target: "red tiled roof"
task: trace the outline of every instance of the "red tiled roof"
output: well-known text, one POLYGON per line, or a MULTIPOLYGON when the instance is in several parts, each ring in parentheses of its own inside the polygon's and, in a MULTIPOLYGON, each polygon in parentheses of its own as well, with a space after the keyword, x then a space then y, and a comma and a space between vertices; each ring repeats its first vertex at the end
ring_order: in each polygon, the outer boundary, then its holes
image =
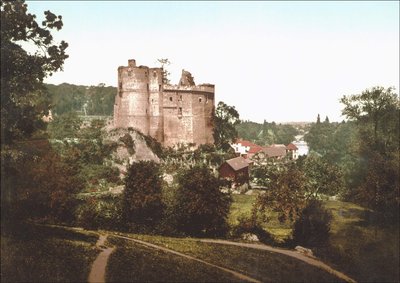
POLYGON ((243 146, 248 147, 250 147, 250 150, 249 148, 248 153, 256 153, 262 150, 263 148, 260 146, 249 141, 245 140, 238 140, 237 139, 236 144, 240 144, 239 143, 243 146))
POLYGON ((298 150, 297 146, 292 143, 291 143, 287 145, 286 149, 291 150, 298 150))

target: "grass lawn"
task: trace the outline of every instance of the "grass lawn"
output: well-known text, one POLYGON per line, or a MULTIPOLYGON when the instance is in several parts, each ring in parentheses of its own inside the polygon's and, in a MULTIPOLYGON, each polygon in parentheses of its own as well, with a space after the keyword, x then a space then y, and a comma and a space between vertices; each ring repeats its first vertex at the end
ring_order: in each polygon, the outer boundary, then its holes
POLYGON ((336 201, 326 201, 325 206, 332 211, 334 217, 331 228, 331 246, 317 251, 318 256, 338 267, 350 276, 361 282, 399 282, 399 268, 400 264, 399 257, 399 229, 398 224, 393 226, 379 227, 370 220, 373 214, 367 210, 357 205, 351 203, 336 201))
MULTIPOLYGON (((344 202, 335 200, 324 201, 326 208, 330 210, 334 216, 331 226, 331 231, 330 246, 317 249, 313 249, 316 255, 324 261, 358 281, 365 282, 400 282, 399 273, 399 226, 395 225, 391 227, 379 227, 371 222, 373 213, 364 208, 352 203, 344 202)), ((237 219, 241 215, 250 215, 251 211, 252 205, 256 200, 256 195, 233 195, 233 201, 229 218, 229 223, 234 225, 238 223, 237 219)), ((275 236, 278 240, 282 240, 289 236, 291 232, 291 226, 279 223, 274 212, 269 212, 269 221, 263 227, 275 236)))
MULTIPOLYGON (((296 259, 291 258, 287 256, 266 251, 258 250, 242 247, 223 245, 211 243, 204 243, 195 239, 187 238, 173 238, 157 236, 152 236, 127 234, 125 235, 146 241, 199 258, 208 262, 243 273, 244 274, 265 282, 337 282, 338 278, 318 268, 309 265, 296 259)), ((216 277, 210 281, 219 281, 216 277)))
POLYGON ((107 267, 106 276, 106 282, 187 282, 228 282, 237 281, 237 278, 228 273, 202 263, 198 262, 165 252, 144 246, 127 240, 109 237, 108 242, 118 248, 111 254, 107 267))
POLYGON ((95 247, 97 236, 69 231, 61 228, 54 228, 26 225, 12 232, 2 233, 1 240, 1 282, 84 282, 87 280, 91 265, 99 252, 95 247))
MULTIPOLYGON (((256 202, 257 195, 247 195, 236 194, 232 195, 233 199, 228 219, 228 223, 233 226, 238 224, 239 222, 238 220, 240 216, 250 216, 253 204, 256 202)), ((277 213, 270 211, 268 214, 268 221, 262 226, 275 237, 278 242, 281 242, 288 237, 291 233, 291 226, 285 223, 280 223, 277 218, 277 213)))

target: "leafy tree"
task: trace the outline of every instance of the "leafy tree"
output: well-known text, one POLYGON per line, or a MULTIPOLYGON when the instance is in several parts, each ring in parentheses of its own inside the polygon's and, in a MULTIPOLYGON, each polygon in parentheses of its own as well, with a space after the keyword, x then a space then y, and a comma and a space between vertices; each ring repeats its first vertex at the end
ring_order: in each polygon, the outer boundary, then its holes
POLYGON ((114 103, 116 90, 115 87, 107 87, 102 83, 97 86, 91 86, 87 91, 87 115, 112 115, 114 107, 114 103))
POLYGON ((325 119, 323 123, 320 122, 320 117, 318 113, 317 122, 312 124, 310 128, 308 133, 306 134, 304 138, 307 142, 310 148, 310 150, 322 155, 326 155, 329 150, 332 146, 333 138, 336 127, 335 123, 329 123, 329 119, 325 119))
POLYGON ((259 195, 256 202, 257 210, 264 214, 269 209, 270 209, 278 213, 278 218, 281 222, 288 221, 292 222, 296 220, 300 212, 304 207, 307 201, 306 194, 306 179, 304 175, 294 164, 290 164, 290 165, 283 167, 269 175, 268 190, 266 190, 264 194, 259 195))
POLYGON ((82 111, 83 105, 87 99, 86 95, 87 89, 86 91, 86 86, 79 86, 71 84, 63 83, 64 84, 57 85, 49 84, 45 84, 48 93, 51 98, 52 110, 53 114, 61 115, 67 112, 71 112, 82 111))
POLYGON ((399 189, 399 154, 400 106, 399 99, 393 88, 374 87, 364 91, 360 94, 342 97, 341 101, 345 106, 342 113, 355 123, 357 129, 358 139, 358 147, 356 151, 358 158, 353 174, 357 176, 357 181, 352 189, 349 193, 350 198, 383 214, 385 218, 394 220, 398 219, 399 205, 398 191, 399 189))
POLYGON ((238 135, 235 125, 240 123, 239 117, 239 113, 237 111, 234 106, 229 106, 223 102, 219 102, 216 109, 214 117, 214 130, 213 135, 214 139, 214 143, 216 147, 222 149, 226 151, 230 148, 230 143, 234 142, 237 139, 238 135))
POLYGON ((152 161, 140 161, 132 164, 128 169, 127 175, 125 179, 125 189, 123 193, 123 214, 126 221, 136 224, 146 226, 153 225, 159 222, 163 216, 164 206, 162 199, 161 181, 159 165, 152 161))
POLYGON ((199 166, 181 171, 178 177, 178 187, 175 195, 176 201, 174 212, 176 225, 179 230, 189 235, 198 236, 216 236, 224 234, 227 230, 227 217, 229 212, 231 201, 230 195, 222 193, 220 189, 223 183, 213 175, 207 167, 199 166))
POLYGON ((361 144, 363 148, 360 150, 367 151, 375 151, 384 154, 389 153, 399 148, 399 141, 400 121, 399 123, 400 104, 398 95, 394 92, 394 88, 373 87, 364 91, 360 94, 348 96, 343 96, 341 100, 345 107, 342 112, 349 120, 356 121, 360 134, 363 139, 361 144))
POLYGON ((68 45, 64 40, 58 45, 54 42, 51 30, 61 30, 63 25, 61 16, 57 16, 49 11, 44 11, 45 19, 40 26, 36 21, 36 16, 27 12, 27 5, 22 1, 1 1, 1 56, 2 60, 1 69, 1 134, 3 143, 10 143, 19 138, 28 137, 37 129, 44 126, 40 121, 42 115, 47 114, 50 102, 43 83, 44 78, 61 69, 64 61, 68 56, 65 52, 68 45), (23 44, 30 44, 37 48, 32 54, 23 48, 23 44))
POLYGON ((58 115, 54 117, 53 121, 49 124, 48 129, 51 138, 56 139, 73 138, 77 137, 82 123, 82 120, 77 116, 76 112, 68 112, 61 115, 58 115))
POLYGON ((315 198, 316 198, 322 194, 331 196, 336 195, 343 191, 344 186, 344 182, 342 173, 339 167, 336 165, 329 163, 322 158, 315 154, 310 154, 303 162, 301 169, 304 173, 306 178, 307 184, 307 193, 315 198))
POLYGON ((5 211, 5 215, 15 220, 9 213, 18 213, 20 217, 24 218, 45 217, 51 216, 63 221, 71 221, 72 217, 73 209, 75 205, 74 196, 82 187, 82 181, 72 168, 53 150, 47 140, 37 140, 19 144, 19 148, 17 157, 13 156, 16 151, 8 150, 3 152, 2 173, 5 173, 2 177, 2 215, 5 211))

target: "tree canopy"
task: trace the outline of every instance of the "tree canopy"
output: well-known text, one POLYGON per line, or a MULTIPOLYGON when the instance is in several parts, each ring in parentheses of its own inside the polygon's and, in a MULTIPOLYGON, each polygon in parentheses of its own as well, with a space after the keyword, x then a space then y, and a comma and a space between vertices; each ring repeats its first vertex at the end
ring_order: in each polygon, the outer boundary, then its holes
POLYGON ((17 138, 28 137, 41 126, 40 119, 48 110, 50 101, 43 84, 43 79, 62 69, 64 61, 69 56, 64 52, 69 45, 63 40, 59 44, 54 42, 52 31, 58 31, 63 27, 62 17, 54 14, 49 11, 44 11, 45 19, 39 24, 36 20, 36 15, 30 14, 24 1, 1 1, 1 56, 2 60, 1 69, 1 134, 3 142, 10 143, 17 138), (27 52, 27 46, 36 48, 34 52, 27 52))
POLYGON ((238 135, 235 125, 240 124, 239 114, 237 110, 236 110, 234 106, 229 106, 223 102, 219 102, 215 111, 214 120, 214 133, 213 131, 214 143, 218 149, 228 150, 230 147, 230 143, 234 142, 237 139, 238 135))

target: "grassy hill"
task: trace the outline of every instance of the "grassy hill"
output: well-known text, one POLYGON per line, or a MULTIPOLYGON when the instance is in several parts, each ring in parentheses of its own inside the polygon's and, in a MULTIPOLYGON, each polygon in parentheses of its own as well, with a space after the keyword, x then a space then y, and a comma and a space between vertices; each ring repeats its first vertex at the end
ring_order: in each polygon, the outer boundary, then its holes
MULTIPOLYGON (((86 281, 91 265, 100 251, 95 247, 100 232, 70 230, 62 228, 25 225, 13 229, 1 227, 1 272, 2 282, 79 282, 86 281)), ((330 246, 314 250, 316 256, 338 270, 361 282, 397 282, 399 278, 399 232, 397 227, 383 227, 371 221, 371 212, 354 204, 337 201, 328 201, 324 204, 332 211, 334 217, 330 246)), ((284 255, 242 247, 206 243, 194 238, 176 238, 146 235, 124 234, 130 237, 143 240, 179 252, 186 254, 216 265, 233 270, 261 281, 270 282, 299 282, 326 282, 339 281, 336 277, 320 269, 284 255)), ((100 231, 102 233, 109 233, 108 244, 116 247, 115 251, 110 257, 105 278, 110 282, 149 281, 192 281, 215 282, 238 281, 231 274, 205 264, 112 236, 112 232, 100 231)), ((254 195, 237 195, 231 213, 230 222, 235 222, 239 215, 250 212, 252 202, 256 199, 254 195)), ((283 230, 290 231, 289 227, 280 227, 273 221, 265 226, 277 236, 283 230)))

